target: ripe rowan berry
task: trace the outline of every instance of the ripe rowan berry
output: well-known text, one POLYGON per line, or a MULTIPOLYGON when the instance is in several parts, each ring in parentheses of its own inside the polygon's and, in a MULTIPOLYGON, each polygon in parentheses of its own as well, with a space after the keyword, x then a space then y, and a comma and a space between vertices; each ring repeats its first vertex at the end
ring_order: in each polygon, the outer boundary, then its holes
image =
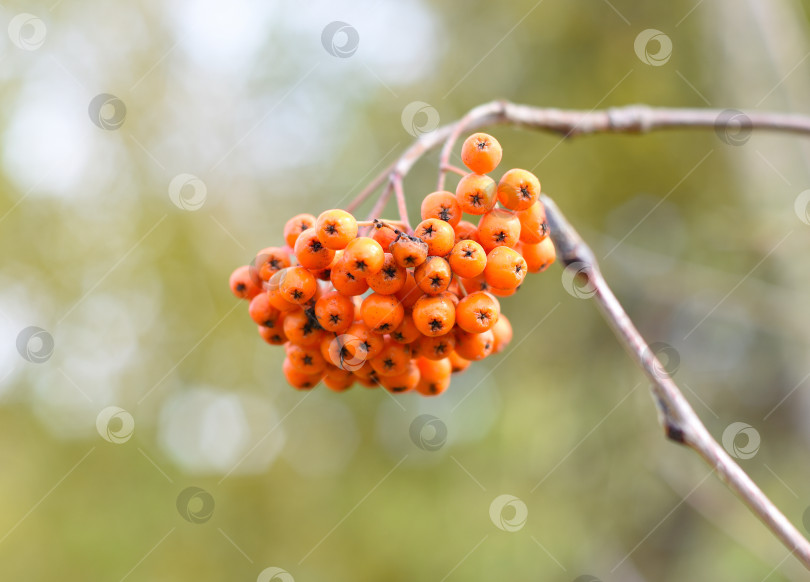
POLYGON ((364 278, 381 270, 384 263, 384 251, 378 242, 369 237, 359 237, 352 240, 346 247, 343 253, 342 260, 345 264, 346 271, 357 278, 364 278))
POLYGON ((527 209, 515 212, 521 224, 520 235, 520 241, 527 244, 537 244, 547 237, 548 233, 548 226, 546 222, 546 216, 544 207, 541 201, 537 201, 527 209))
POLYGON ((454 334, 449 333, 441 336, 422 336, 416 343, 415 352, 421 357, 433 360, 439 360, 448 357, 455 347, 455 339, 454 334))
POLYGON ((385 253, 383 266, 380 271, 366 277, 366 281, 371 289, 376 292, 387 295, 393 294, 400 290, 405 283, 407 276, 407 270, 399 265, 391 253, 385 253))
POLYGON ((349 243, 357 237, 358 227, 356 220, 353 215, 343 210, 337 209, 331 209, 320 214, 316 221, 315 228, 318 239, 328 248, 334 250, 344 249, 349 243))
POLYGON ((412 272, 408 271, 407 273, 407 277, 403 286, 395 295, 406 310, 411 309, 416 302, 424 293, 417 285, 414 276, 412 272))
POLYGON ((528 171, 520 169, 511 169, 504 174, 498 184, 497 191, 498 201, 506 208, 513 210, 524 210, 528 208, 538 200, 541 190, 540 183, 536 176, 528 171))
POLYGON ((487 264, 484 271, 484 277, 487 283, 493 288, 508 290, 518 287, 523 281, 527 272, 527 264, 525 259, 514 249, 507 247, 496 247, 487 255, 487 264))
POLYGON ((324 332, 320 328, 314 316, 310 317, 304 310, 297 310, 286 314, 283 323, 283 330, 289 341, 295 344, 305 347, 314 347, 318 346, 323 337, 324 332))
POLYGON ((455 323, 455 306, 451 300, 445 296, 424 296, 419 299, 413 307, 412 316, 417 329, 425 336, 438 336, 446 334, 452 330, 455 323))
POLYGON ((363 300, 360 311, 361 316, 364 323, 375 332, 381 334, 390 332, 397 328, 401 323, 404 316, 404 308, 394 296, 372 293, 363 300))
POLYGON ((446 191, 437 191, 428 195, 423 199, 420 210, 422 219, 425 220, 431 218, 442 220, 454 226, 461 220, 462 212, 458 202, 454 194, 446 191))
POLYGON ((556 251, 553 242, 549 236, 537 244, 520 244, 519 250, 525 259, 527 264, 528 271, 532 273, 538 273, 547 269, 556 260, 556 251))
POLYGON ((394 393, 399 393, 411 391, 415 389, 419 381, 420 377, 419 369, 414 361, 410 359, 406 371, 402 374, 397 375, 379 376, 379 383, 388 391, 394 393))
POLYGON ((425 396, 435 396, 445 391, 449 386, 452 367, 449 359, 431 360, 420 357, 415 361, 420 373, 420 378, 415 389, 425 396))
POLYGON ((379 222, 372 232, 372 238, 378 242, 385 252, 391 252, 389 248, 391 244, 399 236, 399 232, 395 229, 383 226, 379 222))
POLYGON ((308 375, 314 375, 323 372, 326 366, 326 361, 320 352, 319 347, 304 347, 289 342, 285 347, 287 357, 294 368, 308 375))
POLYGON ((511 288, 507 289, 503 289, 491 286, 488 286, 488 292, 497 297, 509 297, 515 294, 519 287, 511 288))
POLYGON ((275 308, 284 313, 294 311, 300 308, 300 306, 285 299, 277 285, 275 289, 268 289, 267 293, 268 297, 268 302, 275 308))
POLYGON ((452 373, 457 373, 466 370, 470 365, 472 361, 465 359, 460 356, 453 349, 448 356, 449 361, 450 359, 452 373))
POLYGON ((472 333, 481 333, 490 329, 494 326, 500 313, 500 305, 496 298, 488 293, 479 291, 471 293, 461 299, 456 309, 456 323, 462 330, 472 333))
POLYGON ((422 335, 417 328, 415 324, 411 313, 405 313, 402 321, 398 327, 394 331, 389 334, 394 341, 404 344, 409 344, 419 339, 422 335))
POLYGON ((369 361, 378 355, 384 347, 384 338, 375 332, 363 322, 355 321, 344 334, 340 335, 338 339, 342 338, 342 347, 355 363, 364 363, 369 361))
POLYGON ((414 274, 414 278, 419 288, 425 293, 429 295, 437 295, 447 290, 453 275, 451 268, 447 260, 441 257, 435 256, 430 256, 424 263, 415 269, 414 274))
POLYGON ((251 275, 255 280, 257 277, 262 281, 268 281, 273 274, 291 265, 288 250, 277 247, 268 247, 258 252, 251 266, 251 275))
POLYGON ((495 354, 500 352, 511 342, 513 335, 513 330, 511 324, 505 315, 501 313, 492 330, 494 338, 494 345, 492 353, 495 354))
POLYGON ((479 242, 487 253, 499 246, 514 247, 519 241, 521 226, 519 219, 514 213, 499 208, 495 208, 480 218, 478 229, 479 242))
POLYGON ((292 303, 299 304, 303 304, 312 299, 318 289, 318 283, 314 276, 306 269, 299 266, 286 268, 278 273, 283 273, 279 286, 279 290, 283 298, 292 303))
POLYGON ((494 206, 497 200, 497 186, 493 179, 485 175, 473 174, 469 174, 461 178, 456 189, 456 198, 462 211, 468 214, 477 215, 482 215, 491 210, 494 206))
POLYGON ((343 295, 337 291, 331 291, 324 294, 321 298, 316 301, 314 308, 314 312, 318 322, 323 329, 332 332, 341 333, 347 330, 349 326, 353 323, 355 310, 354 302, 348 297, 343 295))
POLYGON ((400 375, 406 373, 411 359, 411 352, 408 345, 395 342, 389 338, 386 338, 383 348, 377 356, 370 360, 371 366, 377 373, 379 377, 400 375))
POLYGON ((282 315, 275 323, 273 327, 259 325, 258 328, 259 333, 263 340, 269 344, 274 345, 282 345, 288 341, 288 339, 283 329, 283 324, 284 316, 282 315))
POLYGON ((465 278, 473 278, 483 273, 487 260, 487 256, 482 246, 477 242, 470 240, 462 240, 455 245, 449 256, 449 264, 453 272, 460 277, 465 278))
POLYGON ((416 267, 422 264, 428 255, 428 244, 419 238, 401 232, 396 239, 390 244, 389 249, 398 264, 404 268, 416 267))
POLYGON ((234 270, 230 277, 229 281, 230 289, 235 296, 241 299, 251 300, 262 291, 260 284, 251 277, 250 268, 247 266, 241 266, 234 270))
POLYGON ((269 301, 269 297, 268 293, 260 293, 250 300, 249 309, 249 315, 253 321, 260 325, 272 328, 281 315, 281 311, 272 305, 269 301))
POLYGON ((442 257, 448 254, 452 250, 455 240, 455 232, 450 224, 442 220, 433 218, 429 218, 420 222, 414 230, 415 235, 426 243, 428 247, 428 255, 442 257))
POLYGON ((295 247, 296 240, 301 233, 315 225, 316 220, 314 216, 310 214, 304 213, 295 216, 288 220, 283 230, 283 236, 287 245, 291 248, 295 247))
POLYGON ((462 220, 458 224, 454 226, 455 236, 455 243, 457 244, 463 240, 472 240, 478 243, 477 225, 470 222, 462 220))
POLYGON ((328 267, 334 258, 335 252, 325 247, 318 238, 314 229, 307 229, 297 237, 294 248, 294 253, 301 266, 307 269, 322 269, 328 267))
POLYGON ((490 355, 494 348, 494 333, 490 330, 480 333, 470 333, 458 328, 455 333, 456 341, 455 350, 458 355, 465 359, 475 361, 483 359, 490 355))
POLYGON ((479 132, 468 137, 464 142, 461 149, 461 158, 463 163, 472 171, 479 174, 485 174, 495 169, 501 161, 503 151, 498 141, 492 136, 488 134, 479 132))
POLYGON ((306 374, 296 369, 291 363, 289 358, 285 358, 282 366, 282 370, 288 383, 296 389, 310 389, 319 383, 323 375, 321 373, 313 375, 306 374))
POLYGON ((345 261, 341 258, 337 263, 333 263, 331 267, 330 280, 335 289, 344 296, 356 296, 361 295, 369 289, 369 285, 365 279, 356 276, 350 272, 348 266, 345 261))
POLYGON ((336 392, 342 392, 351 388, 355 381, 355 375, 350 371, 341 369, 331 365, 327 364, 324 372, 323 383, 330 389, 336 392))
POLYGON ((476 291, 488 291, 490 287, 485 280, 483 274, 472 278, 459 278, 460 283, 469 294, 476 291))

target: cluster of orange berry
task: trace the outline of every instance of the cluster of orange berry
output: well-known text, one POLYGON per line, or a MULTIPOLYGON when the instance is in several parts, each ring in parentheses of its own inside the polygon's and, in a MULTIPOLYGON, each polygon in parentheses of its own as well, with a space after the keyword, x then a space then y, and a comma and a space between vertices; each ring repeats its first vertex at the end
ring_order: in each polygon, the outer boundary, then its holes
POLYGON ((421 203, 421 222, 409 233, 399 222, 375 220, 370 224, 358 223, 351 213, 338 209, 327 210, 317 217, 303 213, 290 219, 283 230, 286 246, 261 249, 252 264, 235 269, 229 280, 233 294, 250 301, 249 313, 266 343, 285 346, 284 374, 289 383, 297 389, 310 389, 321 381, 334 391, 344 391, 357 382, 369 388, 379 386, 396 393, 415 390, 425 395, 438 395, 449 387, 451 374, 465 370, 472 362, 503 350, 512 338, 512 329, 496 298, 513 294, 529 272, 542 272, 555 260, 555 251, 548 232, 538 178, 524 169, 509 169, 497 183, 486 174, 495 169, 503 156, 500 144, 489 134, 475 133, 462 145, 462 161, 472 171, 461 178, 454 194, 446 191, 431 192, 421 203), (480 217, 477 225, 462 219, 463 213, 480 217), (371 227, 370 236, 359 236, 360 228, 371 227))

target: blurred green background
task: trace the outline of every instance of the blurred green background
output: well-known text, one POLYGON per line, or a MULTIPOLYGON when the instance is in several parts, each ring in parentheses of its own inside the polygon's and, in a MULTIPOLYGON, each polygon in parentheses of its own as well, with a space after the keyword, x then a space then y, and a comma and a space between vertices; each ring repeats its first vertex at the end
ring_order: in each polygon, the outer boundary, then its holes
MULTIPOLYGON (((509 350, 473 366, 436 400, 356 388, 344 394, 293 391, 280 374, 282 349, 268 347, 226 285, 230 272, 264 246, 278 244, 288 216, 343 205, 423 131, 458 118, 470 108, 498 97, 535 105, 589 110, 629 104, 807 111, 810 82, 807 4, 788 0, 635 2, 628 0, 482 2, 116 1, 3 2, 0 69, 0 580, 523 580, 802 580, 807 574, 690 451, 664 441, 644 382, 591 303, 565 292, 559 266, 529 278, 517 295, 501 302, 516 331, 509 350), (635 49, 638 36, 652 28, 662 35, 635 49), (417 116, 402 118, 407 105, 419 101, 417 116)), ((531 168, 594 249, 609 281, 647 339, 674 347, 668 366, 715 438, 730 435, 727 448, 800 529, 810 500, 808 463, 810 346, 808 142, 787 135, 673 131, 644 136, 601 136, 562 140, 556 135, 500 127, 490 129, 505 148, 503 167, 531 168)), ((405 181, 414 219, 422 196, 434 188, 437 163, 434 152, 405 181)))

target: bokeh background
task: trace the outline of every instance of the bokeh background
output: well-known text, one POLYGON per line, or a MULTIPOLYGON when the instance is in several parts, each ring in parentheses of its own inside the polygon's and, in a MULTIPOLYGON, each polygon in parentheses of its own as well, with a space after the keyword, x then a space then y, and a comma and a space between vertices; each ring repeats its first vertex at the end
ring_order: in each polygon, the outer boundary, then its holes
MULTIPOLYGON (((808 112, 810 69, 807 2, 751 0, 601 1, 436 2, 190 0, 121 2, 47 0, 3 3, 0 14, 0 578, 4 580, 510 580, 802 580, 803 570, 691 452, 664 441, 644 382, 591 303, 565 291, 557 264, 502 302, 515 327, 515 341, 505 353, 473 366, 436 400, 356 388, 344 394, 293 391, 280 374, 282 350, 268 347, 226 285, 229 273, 262 247, 279 243, 288 216, 344 205, 419 135, 497 97, 534 105, 588 110, 630 104, 808 112)), ((808 148, 800 137, 732 130, 575 138, 499 127, 491 130, 505 147, 504 167, 530 168, 593 247, 611 284, 649 342, 663 342, 668 367, 707 426, 803 532, 809 499, 810 371, 808 148)), ((418 165, 405 182, 413 219, 436 179, 436 153, 418 165)))

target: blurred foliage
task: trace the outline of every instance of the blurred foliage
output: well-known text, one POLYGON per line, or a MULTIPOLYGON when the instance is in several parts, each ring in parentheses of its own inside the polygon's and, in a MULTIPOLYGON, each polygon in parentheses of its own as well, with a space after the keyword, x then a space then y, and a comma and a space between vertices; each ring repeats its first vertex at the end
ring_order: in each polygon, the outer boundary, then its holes
MULTIPOLYGON (((589 110, 627 104, 790 110, 798 95, 805 110, 808 62, 754 11, 791 12, 799 40, 805 41, 806 18, 799 4, 717 3, 557 2, 311 2, 86 2, 5 2, 0 15, 10 34, 0 39, 0 249, 0 338, 0 577, 4 580, 255 580, 266 567, 284 568, 298 580, 536 579, 569 581, 587 573, 601 580, 801 580, 801 569, 693 454, 663 440, 645 384, 591 303, 566 294, 556 266, 502 302, 516 329, 512 350, 474 366, 435 401, 356 388, 345 394, 294 392, 282 380, 280 350, 266 347, 226 287, 229 273, 261 247, 277 243, 289 215, 343 205, 413 140, 401 123, 402 109, 415 100, 431 104, 445 123, 496 97, 536 105, 589 110), (666 32, 674 46, 670 61, 658 67, 644 64, 632 50, 637 34, 651 27, 666 32), (489 518, 490 503, 501 494, 517 495, 528 507, 528 522, 517 532, 500 531, 489 518), (449 441, 437 451, 422 451, 409 439, 409 423, 425 412, 446 422, 449 441), (359 31, 359 50, 348 58, 335 58, 322 47, 321 31, 332 21, 344 21, 359 31), (30 325, 51 333, 56 348, 48 362, 34 364, 19 357, 16 337, 30 325), (97 414, 116 405, 134 417, 135 435, 118 445, 99 438, 97 414), (202 488, 215 503, 212 517, 199 525, 182 519, 175 501, 189 485, 202 488), (127 107, 122 127, 106 131, 94 124, 88 105, 101 92, 116 96, 127 107), (191 212, 171 203, 170 182, 186 172, 205 184, 204 205, 191 212), (12 39, 16 14, 37 16, 47 31, 41 46, 27 51, 12 39)), ((491 129, 505 148, 504 166, 531 168, 602 259, 605 274, 645 337, 675 346, 680 359, 675 378, 717 439, 731 422, 746 421, 762 435, 760 450, 741 464, 796 524, 808 506, 807 353, 810 346, 810 314, 806 307, 810 229, 794 214, 794 200, 809 181, 799 138, 758 134, 737 148, 708 131, 575 138, 502 127, 491 129)), ((434 189, 436 154, 419 164, 405 184, 414 201, 434 189)))

